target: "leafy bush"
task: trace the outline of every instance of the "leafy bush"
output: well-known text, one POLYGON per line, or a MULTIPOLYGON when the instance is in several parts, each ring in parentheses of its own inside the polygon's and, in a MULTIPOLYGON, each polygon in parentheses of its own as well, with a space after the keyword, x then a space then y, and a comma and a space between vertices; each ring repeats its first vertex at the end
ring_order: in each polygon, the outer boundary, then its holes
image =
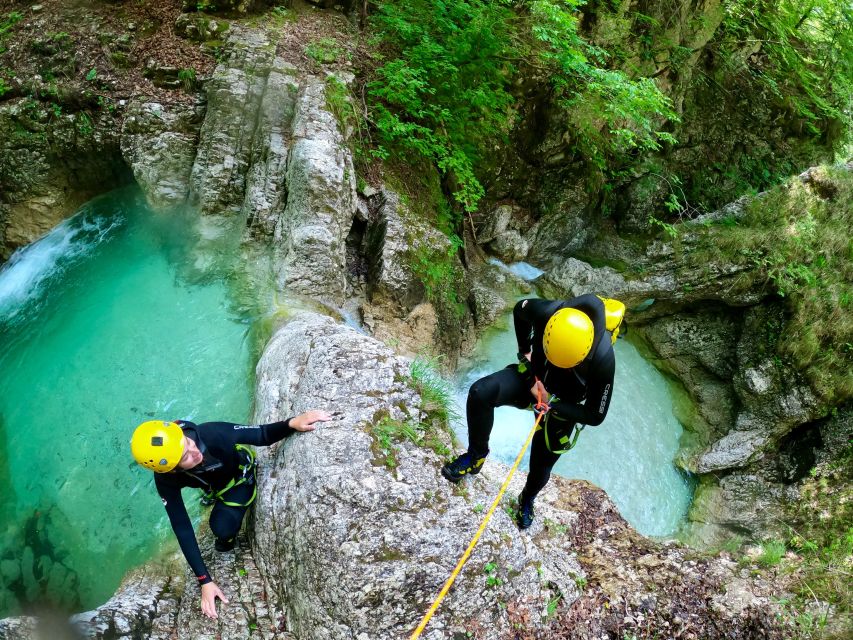
POLYGON ((332 38, 322 38, 308 44, 305 48, 305 53, 314 60, 322 64, 334 63, 344 54, 344 50, 336 40, 332 38))
POLYGON ((648 79, 633 81, 621 72, 604 68, 607 56, 603 50, 590 46, 577 34, 577 0, 507 0, 492 2, 485 0, 386 0, 378 2, 378 12, 371 20, 385 48, 393 54, 376 72, 377 79, 367 85, 373 118, 384 147, 376 151, 380 157, 389 157, 387 146, 431 160, 446 175, 451 175, 456 186, 454 196, 467 210, 474 210, 484 191, 476 173, 479 165, 505 137, 513 123, 515 100, 510 90, 521 75, 535 72, 550 80, 572 136, 577 155, 601 168, 607 155, 635 148, 657 148, 662 140, 672 141, 671 136, 657 130, 656 121, 675 117, 667 100, 648 79))
POLYGON ((718 45, 719 51, 730 66, 745 73, 755 74, 774 95, 802 119, 806 128, 814 135, 822 135, 826 128, 826 120, 850 120, 850 97, 853 93, 853 17, 849 4, 832 0, 812 0, 807 3, 791 0, 768 2, 760 0, 732 0, 723 4, 726 12, 718 45), (761 50, 769 56, 769 63, 756 68, 748 67, 744 52, 747 43, 760 43, 761 50))

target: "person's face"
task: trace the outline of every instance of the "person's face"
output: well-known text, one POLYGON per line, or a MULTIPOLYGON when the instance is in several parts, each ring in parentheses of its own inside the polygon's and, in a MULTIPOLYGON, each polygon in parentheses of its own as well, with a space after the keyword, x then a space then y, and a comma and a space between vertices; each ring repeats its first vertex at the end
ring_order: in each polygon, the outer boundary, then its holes
POLYGON ((193 439, 183 435, 183 442, 184 452, 177 466, 183 470, 188 470, 196 466, 202 462, 203 456, 193 439))

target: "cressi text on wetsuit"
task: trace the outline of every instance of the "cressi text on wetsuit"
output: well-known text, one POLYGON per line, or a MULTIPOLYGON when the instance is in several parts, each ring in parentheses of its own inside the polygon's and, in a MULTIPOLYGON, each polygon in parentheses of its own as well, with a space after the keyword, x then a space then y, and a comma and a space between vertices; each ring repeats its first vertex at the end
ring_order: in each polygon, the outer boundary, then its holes
MULTIPOLYGON (((203 454, 203 461, 189 470, 176 469, 168 473, 154 473, 155 485, 165 507, 172 527, 184 555, 201 585, 212 581, 202 558, 191 522, 181 495, 183 487, 200 488, 207 492, 221 490, 242 473, 240 466, 247 464, 246 455, 237 449, 236 445, 271 445, 296 432, 288 425, 290 420, 260 425, 246 425, 227 422, 210 422, 197 425, 191 422, 176 420, 186 436, 193 439, 203 454)), ((241 506, 230 506, 221 501, 216 503, 211 513, 210 522, 211 529, 217 538, 229 540, 236 535, 254 492, 254 472, 248 482, 231 488, 223 497, 227 501, 241 506)))

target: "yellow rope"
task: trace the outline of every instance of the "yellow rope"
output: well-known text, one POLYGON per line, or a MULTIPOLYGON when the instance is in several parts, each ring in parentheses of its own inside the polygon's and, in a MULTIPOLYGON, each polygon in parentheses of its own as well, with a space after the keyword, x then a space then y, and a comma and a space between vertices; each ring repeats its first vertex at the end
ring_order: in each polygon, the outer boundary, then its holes
POLYGON ((494 512, 507 488, 510 481, 521 461, 523 456, 531 442, 535 432, 544 413, 539 413, 529 434, 523 446, 490 508, 473 538, 440 592, 414 632, 408 640, 416 640, 423 631, 449 590, 488 524, 494 512))

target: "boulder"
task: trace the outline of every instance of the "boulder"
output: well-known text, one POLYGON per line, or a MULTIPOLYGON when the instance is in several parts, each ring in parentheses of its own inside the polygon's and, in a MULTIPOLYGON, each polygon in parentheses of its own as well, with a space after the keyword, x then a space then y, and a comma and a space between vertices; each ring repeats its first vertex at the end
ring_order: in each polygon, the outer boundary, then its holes
POLYGON ((213 18, 203 13, 182 13, 177 18, 175 24, 175 33, 180 36, 196 42, 203 42, 221 39, 230 27, 229 22, 220 18, 213 18))
MULTIPOLYGON (((493 486, 479 479, 461 495, 439 474, 441 462, 434 452, 408 441, 393 444, 396 463, 389 467, 375 429, 382 420, 417 425, 427 419, 420 396, 411 383, 408 362, 377 341, 318 315, 298 314, 272 338, 257 367, 256 421, 268 421, 321 405, 336 412, 335 421, 323 425, 315 434, 294 438, 263 456, 253 545, 268 551, 259 564, 275 594, 283 601, 293 633, 300 638, 388 638, 410 633, 442 586, 480 521, 473 506, 487 502, 493 486)), ((434 618, 425 638, 447 637, 455 627, 477 624, 490 628, 495 637, 511 630, 509 618, 497 602, 515 602, 535 620, 556 591, 571 600, 578 594, 569 572, 580 575, 580 569, 570 551, 543 540, 521 537, 507 515, 500 511, 482 537, 478 550, 434 618)))

